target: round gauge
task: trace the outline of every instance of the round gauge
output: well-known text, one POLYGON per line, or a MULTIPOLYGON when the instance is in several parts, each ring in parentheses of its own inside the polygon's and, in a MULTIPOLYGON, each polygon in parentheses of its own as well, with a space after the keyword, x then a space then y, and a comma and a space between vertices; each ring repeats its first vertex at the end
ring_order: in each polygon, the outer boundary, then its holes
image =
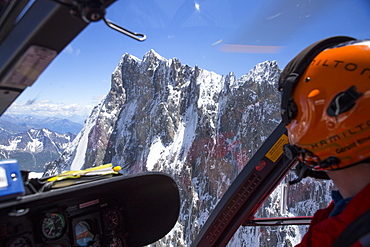
POLYGON ((42 221, 42 232, 43 236, 49 239, 56 239, 62 236, 66 227, 66 223, 63 214, 59 213, 47 213, 42 221))
POLYGON ((126 247, 126 244, 124 240, 120 236, 117 236, 113 237, 109 239, 109 243, 108 246, 111 247, 126 247))
POLYGON ((108 210, 105 214, 105 223, 108 230, 113 230, 119 227, 120 223, 120 213, 116 210, 108 210))
POLYGON ((30 239, 27 237, 21 236, 16 238, 15 238, 9 241, 6 246, 13 247, 29 247, 31 246, 30 239))

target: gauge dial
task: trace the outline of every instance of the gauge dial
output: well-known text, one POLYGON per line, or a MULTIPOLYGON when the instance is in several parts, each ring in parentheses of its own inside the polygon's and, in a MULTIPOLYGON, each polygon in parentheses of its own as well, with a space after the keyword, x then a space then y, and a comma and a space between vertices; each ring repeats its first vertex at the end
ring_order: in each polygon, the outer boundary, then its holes
POLYGON ((118 228, 120 224, 121 220, 120 219, 120 213, 116 210, 108 210, 105 214, 105 223, 108 230, 113 230, 118 228))
POLYGON ((13 239, 8 242, 6 246, 13 247, 31 247, 30 239, 28 237, 20 236, 22 237, 18 237, 13 239))
POLYGON ((62 236, 64 232, 66 225, 65 219, 62 213, 47 213, 44 218, 42 222, 42 232, 43 236, 49 239, 56 239, 62 236))
POLYGON ((119 236, 116 236, 109 239, 109 241, 108 246, 111 247, 126 247, 126 243, 125 243, 124 239, 119 236))

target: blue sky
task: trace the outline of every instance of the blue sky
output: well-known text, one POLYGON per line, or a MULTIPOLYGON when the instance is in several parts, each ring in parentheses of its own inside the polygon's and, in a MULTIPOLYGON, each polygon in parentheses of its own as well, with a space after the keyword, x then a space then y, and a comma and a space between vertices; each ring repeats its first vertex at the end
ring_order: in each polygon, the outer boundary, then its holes
POLYGON ((168 59, 176 57, 183 63, 193 67, 197 65, 201 68, 225 75, 232 71, 239 77, 246 73, 258 63, 267 60, 277 60, 280 68, 284 67, 298 52, 308 45, 320 39, 335 35, 347 35, 362 39, 370 37, 370 3, 366 0, 262 0, 258 1, 236 0, 227 1, 223 0, 175 0, 171 1, 161 0, 119 0, 107 9, 107 18, 117 24, 132 31, 145 33, 148 39, 143 42, 136 41, 107 27, 103 21, 92 23, 64 49, 37 81, 20 96, 8 113, 32 113, 36 115, 68 117, 80 122, 110 89, 110 76, 124 53, 128 53, 140 58, 151 49, 168 59), (254 46, 263 47, 262 52, 254 46))

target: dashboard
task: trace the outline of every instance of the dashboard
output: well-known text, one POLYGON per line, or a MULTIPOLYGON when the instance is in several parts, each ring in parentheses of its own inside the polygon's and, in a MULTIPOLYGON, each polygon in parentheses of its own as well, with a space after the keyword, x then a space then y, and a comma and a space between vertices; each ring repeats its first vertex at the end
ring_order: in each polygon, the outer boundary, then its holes
POLYGON ((149 244, 159 239, 172 229, 177 220, 180 204, 179 196, 176 184, 169 176, 158 173, 144 173, 146 174, 125 175, 82 184, 40 193, 24 196, 16 201, 0 202, 0 232, 1 246, 12 247, 39 246, 54 247, 77 246, 141 246, 149 244))
POLYGON ((112 199, 88 198, 73 202, 58 202, 58 207, 41 206, 34 210, 30 209, 19 209, 16 211, 11 211, 6 215, 2 215, 0 226, 2 238, 4 238, 5 246, 54 246, 58 247, 71 246, 127 246, 125 242, 125 231, 122 214, 122 209, 114 203, 112 199))

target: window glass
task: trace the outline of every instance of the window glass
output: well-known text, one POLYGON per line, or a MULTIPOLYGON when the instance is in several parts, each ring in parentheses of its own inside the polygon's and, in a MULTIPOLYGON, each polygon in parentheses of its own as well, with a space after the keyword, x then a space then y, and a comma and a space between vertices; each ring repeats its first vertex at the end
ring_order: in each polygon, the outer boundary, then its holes
MULTIPOLYGON (((22 93, 0 119, 2 128, 7 127, 1 134, 0 157, 17 159, 23 169, 48 176, 71 169, 79 170, 111 162, 122 167, 122 173, 157 171, 168 173, 177 180, 184 201, 178 227, 174 231, 184 232, 186 224, 194 224, 194 231, 181 239, 184 244, 190 243, 222 196, 227 190, 239 173, 280 121, 280 104, 276 84, 279 74, 286 64, 302 49, 316 41, 333 35, 345 35, 361 39, 370 38, 370 3, 364 0, 349 1, 339 0, 266 0, 256 1, 234 0, 230 1, 182 0, 171 1, 159 0, 122 0, 113 3, 106 11, 106 19, 132 32, 145 35, 147 40, 140 42, 108 27, 104 21, 91 22, 57 57, 40 76, 36 82, 22 93)), ((332 183, 318 183, 308 179, 296 186, 289 186, 287 177, 277 188, 261 208, 257 216, 298 216, 309 215, 319 207, 325 206, 330 199, 327 192, 332 189, 332 183)), ((281 235, 276 235, 276 228, 261 228, 237 232, 236 236, 247 241, 246 232, 252 231, 264 240, 257 242, 267 247, 270 239, 279 237, 276 241, 289 241, 293 245, 304 232, 304 227, 286 228, 281 235)), ((9 6, 9 1, 0 0, 0 13, 4 14, 9 6)))

